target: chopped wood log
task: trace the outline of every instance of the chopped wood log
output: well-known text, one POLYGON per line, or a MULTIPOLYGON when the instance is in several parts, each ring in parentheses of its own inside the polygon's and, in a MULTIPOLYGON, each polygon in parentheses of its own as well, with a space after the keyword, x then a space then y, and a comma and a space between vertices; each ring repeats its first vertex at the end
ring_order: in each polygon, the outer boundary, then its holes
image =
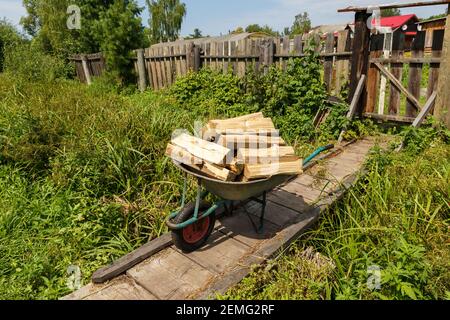
POLYGON ((216 124, 218 124, 223 125, 232 123, 250 121, 248 120, 264 119, 262 112, 258 112, 260 113, 257 113, 246 115, 239 117, 229 119, 219 120, 212 120, 208 123, 213 125, 212 128, 214 128, 216 124))
POLYGON ((296 160, 278 163, 266 164, 249 164, 245 165, 244 171, 244 175, 247 180, 252 180, 268 178, 268 177, 276 175, 297 175, 302 173, 302 165, 303 161, 297 158, 296 160))
POLYGON ((238 160, 235 157, 231 163, 226 165, 226 168, 233 172, 236 176, 237 176, 241 175, 244 169, 244 162, 238 160))
POLYGON ((241 130, 242 132, 249 131, 261 130, 272 131, 276 129, 271 118, 263 118, 261 119, 256 119, 244 121, 213 120, 208 123, 209 127, 212 129, 223 131, 228 130, 241 130))
POLYGON ((237 150, 241 148, 249 148, 253 149, 262 148, 267 148, 271 147, 275 145, 282 146, 286 145, 285 141, 280 137, 269 137, 250 135, 221 135, 217 143, 222 146, 228 148, 232 150, 237 150))
POLYGON ((229 181, 234 181, 236 178, 236 174, 232 172, 232 171, 222 167, 206 162, 205 162, 201 170, 204 173, 214 178, 219 179, 219 180, 228 182, 229 181))
POLYGON ((242 148, 238 150, 237 159, 238 160, 248 164, 256 164, 276 162, 283 162, 281 161, 276 161, 282 159, 286 160, 286 157, 295 156, 295 152, 293 147, 287 146, 280 146, 282 147, 274 146, 276 147, 261 149, 254 149, 242 148))
POLYGON ((172 144, 186 150, 194 156, 208 162, 215 164, 222 164, 231 154, 231 150, 215 143, 209 142, 196 137, 186 134, 182 134, 172 140, 172 144))
POLYGON ((203 160, 199 158, 194 156, 190 153, 184 149, 169 143, 166 149, 166 156, 167 156, 176 161, 187 165, 201 165, 203 162, 203 160))
POLYGON ((221 135, 248 135, 272 137, 280 137, 280 131, 275 129, 267 130, 249 130, 245 131, 241 129, 229 129, 223 130, 215 129, 211 129, 209 125, 208 125, 203 128, 202 132, 202 136, 204 140, 214 142, 218 140, 221 135))

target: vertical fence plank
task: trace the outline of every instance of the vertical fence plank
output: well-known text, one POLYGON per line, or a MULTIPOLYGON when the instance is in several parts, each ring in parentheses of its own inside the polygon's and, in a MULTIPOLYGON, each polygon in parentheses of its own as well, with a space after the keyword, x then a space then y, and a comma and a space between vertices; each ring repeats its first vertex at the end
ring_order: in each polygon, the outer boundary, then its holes
POLYGON ((224 43, 222 42, 218 42, 217 47, 217 54, 222 58, 217 59, 217 70, 223 72, 224 66, 224 58, 223 60, 224 52, 224 43))
MULTIPOLYGON (((194 47, 194 45, 191 41, 186 47, 186 68, 187 72, 191 72, 194 70, 195 66, 194 47)), ((206 65, 206 62, 205 63, 206 65)))
MULTIPOLYGON (((284 55, 288 56, 290 52, 290 40, 289 36, 286 36, 282 38, 282 50, 281 52, 284 57, 284 55)), ((287 70, 286 69, 287 62, 289 58, 285 58, 281 59, 281 66, 283 70, 287 70)))
MULTIPOLYGON (((367 101, 366 105, 365 112, 369 113, 373 113, 375 109, 376 102, 378 97, 378 91, 380 75, 378 68, 373 64, 369 63, 369 67, 367 81, 367 101)), ((384 36, 385 35, 381 34, 371 36, 370 59, 379 58, 382 54, 383 45, 384 41, 384 36)))
MULTIPOLYGON (((324 59, 324 82, 326 86, 328 93, 331 93, 332 76, 333 70, 333 56, 326 56, 324 59)), ((334 50, 334 46, 335 38, 333 33, 328 33, 326 39, 325 49, 325 53, 331 54, 334 50)))
MULTIPOLYGON (((420 98, 422 72, 423 64, 419 63, 411 63, 410 66, 409 78, 408 91, 415 97, 419 100, 420 98)), ((412 58, 423 58, 424 54, 425 38, 426 33, 422 31, 418 32, 412 44, 412 58)), ((414 117, 417 115, 417 111, 411 102, 407 100, 406 111, 406 117, 414 117)))
POLYGON ((273 43, 274 47, 274 49, 276 57, 274 57, 273 62, 278 68, 281 68, 282 58, 279 57, 281 53, 281 39, 279 38, 275 38, 273 43))
POLYGON ((231 63, 232 69, 232 71, 234 75, 237 75, 237 62, 235 57, 237 53, 237 45, 235 41, 231 41, 230 44, 231 55, 232 59, 231 58, 232 64, 231 63))
POLYGON ((202 65, 201 56, 201 47, 197 45, 194 45, 194 71, 197 72, 201 69, 202 65))
POLYGON ((303 52, 303 48, 302 35, 296 35, 294 38, 294 51, 295 55, 301 55, 303 52))
MULTIPOLYGON (((336 59, 335 84, 335 94, 338 95, 341 91, 348 80, 349 80, 350 64, 348 57, 341 57, 337 56, 336 59)), ((350 50, 350 34, 348 30, 345 30, 338 33, 337 49, 337 53, 342 53, 350 50)))
POLYGON ((260 65, 261 71, 262 69, 264 73, 267 73, 270 67, 274 62, 274 39, 270 38, 262 41, 260 51, 260 65))
MULTIPOLYGON (((211 42, 210 47, 210 55, 212 56, 216 56, 216 50, 217 46, 216 42, 211 42)), ((212 70, 216 70, 216 66, 217 66, 216 62, 216 58, 211 58, 210 61, 210 67, 212 70)))
MULTIPOLYGON (((155 59, 149 59, 151 71, 152 72, 153 88, 154 90, 158 90, 159 89, 158 84, 158 78, 156 66, 155 59)), ((148 52, 149 54, 149 56, 154 56, 154 50, 150 48, 148 52)))
POLYGON ((158 86, 158 90, 163 88, 163 78, 161 64, 161 59, 159 58, 160 54, 160 49, 158 48, 154 48, 154 54, 157 56, 155 60, 155 65, 157 70, 158 86))
MULTIPOLYGON (((391 84, 390 88, 389 111, 389 115, 400 115, 400 109, 401 95, 399 90, 395 86, 391 84)), ((399 58, 403 57, 404 53, 405 37, 403 33, 397 32, 393 34, 393 40, 392 51, 391 58, 399 58)), ((397 78, 401 83, 403 75, 403 63, 391 63, 391 72, 395 78, 397 78)))
MULTIPOLYGON (((208 57, 211 55, 211 43, 205 43, 205 55, 208 57)), ((211 60, 212 59, 208 58, 203 62, 205 62, 205 67, 211 68, 211 60)))
MULTIPOLYGON (((429 78, 427 92, 427 99, 429 99, 434 91, 437 89, 437 85, 439 76, 439 72, 440 64, 432 63, 430 65, 429 78)), ((442 52, 444 35, 444 30, 434 30, 433 35, 432 46, 432 50, 431 54, 433 58, 439 58, 442 56, 442 52)))
MULTIPOLYGON (((367 21, 371 15, 367 13, 367 10, 362 12, 356 12, 355 17, 355 28, 353 54, 352 56, 350 82, 349 93, 349 102, 353 99, 361 76, 367 74, 369 54, 370 31, 367 27, 367 21)), ((365 105, 366 92, 364 89, 362 96, 356 108, 357 112, 360 113, 365 105)))
POLYGON ((450 128, 450 108, 449 104, 450 96, 450 3, 447 8, 447 13, 446 24, 443 42, 442 56, 441 60, 440 69, 440 74, 438 82, 437 89, 438 95, 436 101, 434 114, 439 121, 446 125, 449 130, 450 128))
MULTIPOLYGON (((223 70, 226 75, 229 71, 229 58, 225 58, 223 62, 223 70)), ((224 41, 223 45, 224 55, 225 56, 229 57, 229 41, 224 41)))
POLYGON ((181 61, 182 57, 179 55, 181 54, 180 47, 179 45, 175 45, 174 48, 174 54, 177 55, 176 60, 175 58, 176 64, 175 68, 176 70, 176 77, 174 78, 178 79, 182 75, 181 66, 181 61))
POLYGON ((248 58, 246 60, 245 73, 252 68, 253 68, 253 58, 251 57, 253 54, 253 41, 252 39, 248 39, 246 42, 246 53, 245 53, 248 58))
MULTIPOLYGON (((261 39, 255 39, 257 40, 253 41, 252 48, 252 54, 256 57, 256 56, 260 57, 261 41, 261 39)), ((255 72, 259 72, 259 58, 253 58, 254 63, 253 69, 255 72)))

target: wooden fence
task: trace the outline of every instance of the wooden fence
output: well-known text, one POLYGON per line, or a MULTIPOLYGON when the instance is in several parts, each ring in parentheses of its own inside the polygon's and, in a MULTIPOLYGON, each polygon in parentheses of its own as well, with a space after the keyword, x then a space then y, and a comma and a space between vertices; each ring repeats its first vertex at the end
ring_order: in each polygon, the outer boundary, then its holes
POLYGON ((92 77, 96 77, 101 75, 105 71, 106 67, 105 59, 101 53, 97 53, 93 54, 79 54, 73 56, 69 59, 75 63, 75 68, 77 76, 80 81, 84 83, 91 83, 92 77))
MULTIPOLYGON (((238 41, 209 42, 196 45, 192 43, 180 45, 168 43, 163 46, 159 45, 142 50, 137 50, 136 66, 141 90, 143 90, 148 86, 154 90, 158 90, 170 86, 178 77, 186 75, 190 71, 197 71, 203 67, 208 67, 214 70, 223 70, 223 72, 231 72, 238 76, 243 76, 248 69, 264 72, 270 66, 274 64, 284 69, 289 59, 304 56, 305 45, 312 39, 304 39, 301 35, 292 39, 288 37, 260 39, 246 39, 238 41)), ((317 44, 314 49, 319 53, 324 63, 324 80, 330 93, 338 93, 349 78, 351 50, 351 39, 349 29, 338 33, 337 37, 331 34, 323 41, 316 36, 313 43, 317 44)))
POLYGON ((418 114, 424 107, 426 103, 435 103, 430 100, 436 90, 439 76, 440 59, 443 45, 444 30, 434 30, 432 52, 425 56, 425 32, 418 32, 413 42, 411 53, 406 55, 404 51, 405 38, 402 33, 394 33, 392 52, 386 56, 383 51, 384 34, 371 36, 370 42, 369 65, 366 88, 367 96, 365 106, 364 115, 374 119, 412 123, 418 114))

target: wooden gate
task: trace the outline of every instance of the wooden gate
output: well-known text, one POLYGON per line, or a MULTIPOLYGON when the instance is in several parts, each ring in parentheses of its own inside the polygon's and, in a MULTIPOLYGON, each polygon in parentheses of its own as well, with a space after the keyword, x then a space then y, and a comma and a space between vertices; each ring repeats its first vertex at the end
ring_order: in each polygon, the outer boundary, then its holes
POLYGON ((393 121, 412 123, 422 109, 429 104, 433 104, 436 96, 432 94, 436 91, 438 81, 440 61, 443 44, 444 30, 435 30, 433 36, 432 52, 425 54, 425 31, 418 32, 412 43, 411 50, 405 50, 405 37, 403 32, 397 32, 393 34, 392 50, 388 57, 383 55, 384 34, 372 35, 370 42, 369 65, 367 76, 367 95, 364 116, 380 120, 393 121))

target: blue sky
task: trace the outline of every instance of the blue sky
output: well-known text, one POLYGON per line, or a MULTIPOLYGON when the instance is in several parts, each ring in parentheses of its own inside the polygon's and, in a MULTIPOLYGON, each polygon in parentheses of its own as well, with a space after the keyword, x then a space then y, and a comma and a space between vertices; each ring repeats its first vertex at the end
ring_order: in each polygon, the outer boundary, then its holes
MULTIPOLYGON (((187 6, 187 15, 182 28, 182 35, 189 35, 195 27, 201 29, 203 34, 218 35, 235 29, 240 26, 244 27, 252 23, 267 24, 278 30, 282 31, 287 26, 291 25, 296 14, 305 11, 309 12, 313 25, 345 23, 352 20, 353 14, 337 13, 337 9, 353 5, 364 5, 384 3, 391 3, 391 0, 292 0, 182 0, 187 6)), ((16 24, 24 13, 21 0, 0 0, 0 18, 4 17, 16 24)), ((421 8, 411 8, 402 10, 402 14, 415 13, 420 17, 427 17, 431 15, 445 12, 446 5, 421 8)), ((149 18, 146 9, 143 15, 144 22, 149 18)), ((145 0, 137 0, 141 5, 145 5, 145 0)), ((397 1, 401 2, 412 2, 410 1, 397 1)))

